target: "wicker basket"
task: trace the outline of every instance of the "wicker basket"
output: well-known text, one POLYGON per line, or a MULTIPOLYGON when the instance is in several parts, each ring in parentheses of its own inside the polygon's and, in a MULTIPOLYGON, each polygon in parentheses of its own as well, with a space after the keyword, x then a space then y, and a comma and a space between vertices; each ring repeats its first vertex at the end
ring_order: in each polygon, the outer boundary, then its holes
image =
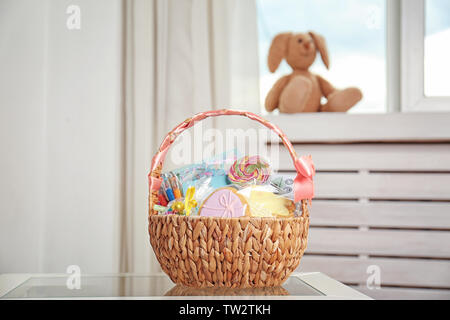
POLYGON ((171 131, 164 140, 158 152, 153 159, 149 176, 150 187, 149 204, 149 232, 151 244, 162 269, 174 283, 192 287, 218 287, 239 288, 280 286, 297 267, 306 248, 309 224, 308 200, 313 196, 312 178, 314 174, 314 168, 311 162, 308 167, 304 157, 298 158, 290 142, 279 128, 258 116, 249 112, 233 110, 215 110, 198 114, 180 124, 171 131), (157 193, 161 183, 160 176, 165 156, 170 146, 179 134, 205 118, 223 115, 241 115, 259 122, 277 133, 290 153, 297 171, 296 181, 300 184, 302 191, 295 194, 296 202, 301 202, 302 216, 289 218, 266 218, 254 217, 224 218, 172 215, 159 215, 151 209, 158 201, 157 193))

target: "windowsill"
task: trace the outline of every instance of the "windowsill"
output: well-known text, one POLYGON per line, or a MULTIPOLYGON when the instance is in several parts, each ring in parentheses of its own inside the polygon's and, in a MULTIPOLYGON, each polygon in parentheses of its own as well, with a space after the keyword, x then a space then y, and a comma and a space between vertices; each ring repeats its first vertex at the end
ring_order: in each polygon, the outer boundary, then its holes
POLYGON ((277 115, 267 115, 263 117, 281 128, 292 142, 299 143, 365 143, 388 142, 450 142, 450 113, 399 113, 375 114, 318 113, 287 114, 277 115))

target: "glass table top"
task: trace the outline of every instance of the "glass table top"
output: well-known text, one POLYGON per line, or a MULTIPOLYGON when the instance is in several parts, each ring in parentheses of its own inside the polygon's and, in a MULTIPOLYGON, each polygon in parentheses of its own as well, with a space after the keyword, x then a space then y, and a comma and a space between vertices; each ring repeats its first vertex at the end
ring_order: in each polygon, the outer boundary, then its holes
POLYGON ((302 280, 297 276, 293 275, 280 287, 234 289, 226 288, 190 288, 174 284, 166 275, 139 275, 81 276, 79 289, 73 289, 73 283, 69 280, 68 275, 46 277, 40 276, 33 276, 20 284, 1 298, 90 298, 94 297, 98 298, 115 297, 149 297, 204 296, 294 296, 322 296, 325 295, 302 280))

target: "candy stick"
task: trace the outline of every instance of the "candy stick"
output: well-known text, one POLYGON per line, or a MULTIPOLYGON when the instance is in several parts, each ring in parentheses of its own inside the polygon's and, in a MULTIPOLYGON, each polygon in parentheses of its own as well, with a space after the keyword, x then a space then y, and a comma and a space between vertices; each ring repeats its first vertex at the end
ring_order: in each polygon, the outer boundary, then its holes
POLYGON ((162 175, 163 180, 162 183, 164 186, 165 191, 168 198, 169 202, 175 199, 175 197, 172 189, 169 182, 168 183, 167 175, 165 174, 162 175))
POLYGON ((178 189, 180 190, 181 196, 182 197, 184 197, 183 191, 183 187, 179 176, 177 175, 175 175, 177 184, 178 184, 178 189))
POLYGON ((172 173, 170 173, 169 176, 170 176, 170 180, 174 196, 175 196, 175 199, 179 199, 182 197, 181 194, 179 187, 179 182, 178 184, 176 176, 172 173))
POLYGON ((160 205, 165 206, 168 204, 168 203, 163 193, 160 192, 158 195, 158 197, 160 205))
POLYGON ((169 201, 168 198, 168 197, 164 189, 163 184, 161 184, 161 186, 159 190, 159 192, 165 199, 167 203, 169 201))

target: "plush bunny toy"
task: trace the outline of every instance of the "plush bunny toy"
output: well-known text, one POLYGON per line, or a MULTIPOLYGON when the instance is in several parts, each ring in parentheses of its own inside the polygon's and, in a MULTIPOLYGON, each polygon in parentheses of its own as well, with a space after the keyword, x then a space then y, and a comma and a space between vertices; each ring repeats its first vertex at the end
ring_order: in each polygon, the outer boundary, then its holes
POLYGON ((273 40, 269 51, 268 62, 269 71, 273 72, 277 69, 283 58, 285 58, 287 62, 293 69, 292 73, 284 76, 277 81, 267 95, 265 102, 265 109, 270 112, 277 108, 283 113, 316 112, 320 111, 329 112, 345 112, 356 104, 362 97, 361 91, 357 88, 349 88, 341 90, 336 89, 325 79, 308 71, 308 69, 313 63, 316 57, 317 51, 319 51, 323 62, 327 69, 329 68, 329 59, 327 50, 325 40, 321 35, 313 32, 306 33, 282 33, 277 35, 273 40), (320 100, 323 96, 327 98, 327 102, 322 105, 320 100))

